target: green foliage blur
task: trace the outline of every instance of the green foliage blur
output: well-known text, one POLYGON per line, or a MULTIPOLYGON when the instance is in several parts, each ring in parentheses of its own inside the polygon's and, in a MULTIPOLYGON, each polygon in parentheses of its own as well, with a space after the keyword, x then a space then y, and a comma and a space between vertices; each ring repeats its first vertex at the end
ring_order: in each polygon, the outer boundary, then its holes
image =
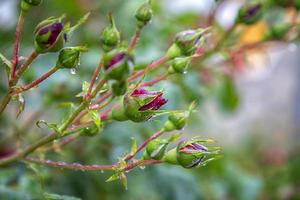
MULTIPOLYGON (((262 143, 258 131, 249 130, 250 136, 241 139, 241 143, 233 145, 224 145, 222 158, 203 167, 189 170, 177 166, 163 165, 150 166, 143 169, 136 169, 128 174, 129 188, 127 192, 119 182, 106 183, 105 181, 112 173, 71 171, 30 164, 19 163, 6 168, 0 168, 0 200, 52 199, 123 200, 135 199, 144 200, 174 200, 223 199, 241 199, 245 200, 260 199, 300 199, 300 159, 296 149, 285 155, 280 148, 262 143)), ((41 136, 41 131, 45 134, 48 130, 42 130, 35 127, 26 127, 27 120, 30 120, 30 115, 39 114, 39 119, 56 122, 64 117, 69 109, 59 105, 63 102, 78 102, 79 98, 74 97, 81 91, 81 82, 89 80, 99 60, 102 53, 99 39, 100 33, 108 23, 107 13, 112 12, 123 39, 129 40, 135 29, 136 24, 133 14, 137 7, 142 3, 138 0, 44 0, 41 6, 32 9, 25 22, 25 27, 21 45, 21 55, 26 56, 33 50, 33 35, 34 27, 42 20, 51 16, 59 16, 64 13, 73 21, 77 20, 88 11, 92 12, 90 19, 72 37, 70 45, 87 45, 90 51, 82 56, 80 65, 75 76, 66 70, 60 72, 48 80, 37 89, 26 94, 26 104, 25 113, 31 113, 26 116, 20 115, 21 123, 12 117, 4 116, 0 117, 0 148, 12 147, 15 141, 32 142, 41 136), (6 126, 11 123, 14 125, 13 130, 6 126)), ((116 162, 119 157, 130 150, 130 138, 134 136, 140 144, 162 125, 161 120, 166 118, 158 118, 142 124, 124 122, 108 124, 103 133, 93 138, 84 137, 54 153, 40 154, 41 158, 46 157, 50 159, 87 164, 108 164, 116 162)), ((198 76, 197 68, 192 68, 184 77, 176 76, 169 82, 162 82, 154 87, 158 89, 164 87, 169 101, 167 108, 172 109, 180 108, 185 109, 195 98, 201 107, 208 101, 220 102, 220 110, 230 115, 231 111, 236 111, 241 102, 234 84, 228 77, 220 77, 220 86, 206 86, 198 76)), ((163 5, 167 2, 153 0, 154 8, 154 19, 144 30, 136 54, 136 61, 141 67, 164 54, 176 32, 190 28, 196 28, 201 20, 201 13, 189 12, 172 12, 163 5)), ((57 54, 47 54, 38 59, 26 73, 23 81, 28 83, 55 65, 57 54)), ((183 131, 188 137, 192 137, 194 133, 204 137, 208 136, 202 131, 207 119, 199 113, 193 115, 189 122, 189 127, 183 131)), ((0 52, 9 57, 12 51, 12 45, 14 41, 14 27, 7 29, 0 29, 0 52)), ((4 71, 1 65, 0 70, 0 97, 6 90, 4 71)), ((223 147, 222 141, 217 142, 223 147)))

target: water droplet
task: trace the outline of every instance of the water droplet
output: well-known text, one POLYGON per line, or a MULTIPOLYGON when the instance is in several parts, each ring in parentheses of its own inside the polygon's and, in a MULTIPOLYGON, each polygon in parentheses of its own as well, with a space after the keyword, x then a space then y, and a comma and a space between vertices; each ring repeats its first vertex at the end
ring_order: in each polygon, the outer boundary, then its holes
POLYGON ((103 174, 104 172, 104 170, 99 171, 103 174))
POLYGON ((183 74, 187 74, 187 71, 184 71, 183 74))
POLYGON ((291 52, 295 52, 297 49, 297 45, 294 43, 288 45, 288 50, 291 52))
POLYGON ((77 69, 75 68, 71 68, 70 71, 71 74, 74 75, 77 73, 77 69))
POLYGON ((142 165, 138 167, 142 170, 146 169, 145 168, 145 167, 146 166, 142 165))

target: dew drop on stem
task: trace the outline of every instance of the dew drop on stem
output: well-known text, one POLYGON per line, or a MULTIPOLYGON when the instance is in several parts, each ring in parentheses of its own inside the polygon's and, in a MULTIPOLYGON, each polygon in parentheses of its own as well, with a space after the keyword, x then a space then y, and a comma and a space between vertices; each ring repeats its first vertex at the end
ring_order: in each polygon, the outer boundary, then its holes
POLYGON ((77 73, 77 69, 75 68, 71 68, 70 71, 71 74, 74 75, 77 73))

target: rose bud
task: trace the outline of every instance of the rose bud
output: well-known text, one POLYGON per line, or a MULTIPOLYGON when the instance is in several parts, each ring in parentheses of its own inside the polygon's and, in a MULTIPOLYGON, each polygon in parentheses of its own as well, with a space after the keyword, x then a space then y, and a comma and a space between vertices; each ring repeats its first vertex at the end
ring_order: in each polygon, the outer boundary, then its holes
POLYGON ((56 66, 59 68, 74 68, 78 66, 80 59, 80 53, 82 52, 86 52, 88 48, 79 46, 77 47, 67 47, 62 49, 59 53, 59 54, 56 66))
POLYGON ((138 9, 136 12, 135 17, 136 18, 138 23, 138 27, 140 27, 140 28, 144 26, 149 23, 153 15, 153 13, 150 2, 145 2, 147 3, 142 4, 138 9))
POLYGON ((39 6, 37 5, 41 4, 42 0, 22 0, 21 3, 21 9, 23 12, 27 12, 32 6, 39 6))
POLYGON ((168 140, 156 139, 149 142, 149 143, 146 148, 145 154, 144 155, 144 159, 153 159, 158 160, 162 159, 165 154, 166 149, 169 143, 168 140))
POLYGON ((259 3, 255 4, 246 5, 240 8, 238 15, 238 19, 237 17, 238 22, 250 25, 255 23, 262 17, 263 13, 263 5, 259 3))
POLYGON ((188 115, 184 112, 182 113, 174 113, 170 114, 167 121, 166 122, 164 126, 164 130, 167 131, 179 130, 183 129, 183 128, 186 124, 188 115))
POLYGON ((101 35, 101 38, 100 38, 102 45, 102 47, 105 51, 109 51, 115 48, 119 45, 120 41, 120 34, 116 27, 115 22, 112 15, 110 13, 108 17, 109 17, 110 25, 104 29, 101 35))
POLYGON ((141 122, 149 120, 154 114, 155 116, 156 111, 165 104, 167 103, 167 101, 163 96, 163 92, 159 91, 149 91, 143 88, 140 88, 136 89, 132 92, 127 93, 124 97, 123 103, 124 107, 125 114, 128 118, 129 119, 135 122, 141 122))
POLYGON ((128 54, 127 50, 123 49, 115 49, 105 54, 103 60, 104 58, 104 68, 106 75, 108 79, 113 79, 119 81, 124 81, 128 77, 131 72, 133 68, 133 58, 128 54))
POLYGON ((191 59, 190 57, 176 57, 172 62, 171 67, 170 65, 169 72, 170 72, 181 73, 179 74, 185 73, 190 63, 191 59))
POLYGON ((267 34, 267 39, 276 39, 278 40, 283 38, 289 31, 292 27, 292 25, 288 23, 278 23, 280 24, 276 24, 270 27, 270 31, 267 34))
POLYGON ((114 83, 113 81, 111 88, 112 88, 112 92, 114 96, 120 96, 125 94, 127 90, 127 85, 128 87, 127 81, 115 81, 114 83))
POLYGON ((37 53, 56 52, 63 48, 66 39, 66 35, 64 31, 64 26, 62 22, 61 22, 64 17, 64 16, 59 18, 55 18, 51 17, 43 21, 39 24, 37 26, 35 30, 35 49, 37 53))
POLYGON ((93 125, 87 127, 83 129, 80 133, 82 136, 86 136, 91 137, 95 136, 103 131, 102 129, 97 126, 98 125, 93 124, 93 125))
POLYGON ((175 148, 169 151, 164 158, 164 161, 171 164, 178 164, 185 168, 191 168, 205 165, 209 162, 216 159, 218 154, 219 154, 220 148, 218 147, 207 147, 202 144, 203 143, 210 143, 213 141, 211 140, 192 139, 188 141, 184 141, 178 144, 177 148, 175 148))
POLYGON ((199 48, 202 43, 203 43, 204 39, 204 34, 208 29, 198 29, 196 30, 188 30, 180 32, 176 34, 174 43, 169 49, 167 53, 167 57, 170 59, 181 56, 190 56, 196 52, 197 48, 199 48))

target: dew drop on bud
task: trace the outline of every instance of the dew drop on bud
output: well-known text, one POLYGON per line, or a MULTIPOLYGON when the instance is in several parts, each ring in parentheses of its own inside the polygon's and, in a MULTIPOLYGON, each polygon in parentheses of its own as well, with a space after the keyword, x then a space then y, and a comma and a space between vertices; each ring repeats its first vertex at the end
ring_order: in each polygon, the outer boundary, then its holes
POLYGON ((71 68, 70 71, 71 74, 74 75, 78 72, 77 71, 76 68, 71 68))
POLYGON ((103 174, 104 172, 104 170, 99 171, 103 174))
POLYGON ((145 167, 146 166, 142 165, 138 167, 142 170, 146 169, 145 168, 145 167))

